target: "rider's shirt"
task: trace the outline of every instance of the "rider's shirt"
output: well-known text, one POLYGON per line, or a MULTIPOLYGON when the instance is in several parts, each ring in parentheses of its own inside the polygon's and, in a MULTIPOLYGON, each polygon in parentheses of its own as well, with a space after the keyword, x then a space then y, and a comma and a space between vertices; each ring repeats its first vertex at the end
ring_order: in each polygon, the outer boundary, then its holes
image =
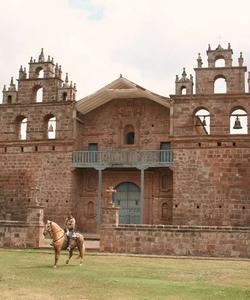
POLYGON ((65 223, 67 229, 70 230, 75 230, 75 227, 76 223, 75 218, 71 217, 73 218, 66 218, 65 223))

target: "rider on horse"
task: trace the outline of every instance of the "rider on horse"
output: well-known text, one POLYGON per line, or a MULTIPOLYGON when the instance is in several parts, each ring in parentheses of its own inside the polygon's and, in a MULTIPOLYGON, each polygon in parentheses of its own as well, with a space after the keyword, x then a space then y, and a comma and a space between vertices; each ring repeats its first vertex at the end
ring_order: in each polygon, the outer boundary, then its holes
POLYGON ((68 245, 67 250, 70 251, 71 247, 71 242, 72 240, 77 238, 75 230, 76 223, 75 218, 71 215, 73 214, 69 213, 65 221, 66 230, 66 234, 68 238, 68 245))

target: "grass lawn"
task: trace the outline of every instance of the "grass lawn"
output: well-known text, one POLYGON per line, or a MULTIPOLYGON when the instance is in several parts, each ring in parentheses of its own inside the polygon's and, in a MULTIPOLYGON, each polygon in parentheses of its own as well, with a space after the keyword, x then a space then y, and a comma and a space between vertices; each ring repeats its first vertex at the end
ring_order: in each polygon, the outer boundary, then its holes
POLYGON ((8 250, 0 249, 0 299, 13 300, 44 300, 61 299, 90 300, 94 299, 103 300, 132 300, 136 299, 151 300, 185 300, 220 299, 231 300, 250 299, 250 261, 201 260, 195 259, 177 259, 117 256, 86 255, 83 265, 79 266, 78 261, 73 257, 70 265, 65 265, 66 253, 62 253, 57 270, 52 268, 54 256, 52 251, 30 250, 8 250))

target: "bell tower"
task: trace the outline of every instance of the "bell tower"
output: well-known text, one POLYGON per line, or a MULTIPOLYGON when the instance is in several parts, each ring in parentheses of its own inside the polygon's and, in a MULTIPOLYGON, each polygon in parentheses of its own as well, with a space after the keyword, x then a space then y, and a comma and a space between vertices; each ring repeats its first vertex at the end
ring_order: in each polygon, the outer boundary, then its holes
POLYGON ((217 48, 215 50, 211 50, 211 48, 210 44, 209 44, 207 52, 208 62, 208 68, 215 68, 216 61, 219 59, 224 59, 225 61, 225 67, 232 67, 232 57, 233 51, 232 51, 230 43, 229 43, 227 49, 223 49, 221 45, 219 44, 217 48))
POLYGON ((76 84, 73 85, 72 80, 69 84, 68 73, 66 73, 65 81, 64 82, 60 88, 58 89, 58 93, 57 97, 58 101, 75 101, 76 91, 76 84))
POLYGON ((187 76, 187 74, 184 67, 183 70, 182 76, 180 79, 177 74, 176 76, 175 87, 175 94, 178 95, 185 95, 183 94, 192 95, 193 93, 193 77, 191 74, 189 79, 187 76))
POLYGON ((209 44, 207 52, 207 57, 208 67, 202 67, 202 60, 199 53, 197 61, 198 65, 195 69, 196 83, 196 94, 213 94, 215 81, 220 78, 224 79, 226 83, 226 93, 231 94, 237 94, 245 92, 245 73, 247 69, 243 64, 244 60, 243 59, 242 53, 240 53, 240 57, 238 59, 238 66, 233 66, 232 54, 233 54, 230 43, 226 49, 219 44, 216 49, 212 50, 209 44), (216 67, 216 60, 224 60, 224 66, 220 67, 216 67))
POLYGON ((12 78, 9 87, 4 86, 3 93, 3 104, 17 104, 46 103, 68 101, 75 101, 76 91, 76 86, 71 82, 69 85, 68 75, 66 75, 65 83, 62 79, 62 70, 60 65, 54 63, 54 59, 48 56, 46 60, 43 48, 42 48, 37 61, 31 57, 29 65, 28 73, 25 67, 21 66, 19 70, 18 87, 17 89, 12 78), (38 97, 38 92, 39 94, 39 100, 38 97))
MULTIPOLYGON (((31 57, 29 64, 29 79, 34 79, 43 78, 45 79, 54 77, 54 64, 53 57, 52 59, 49 55, 46 61, 45 58, 43 48, 42 49, 37 61, 31 57)), ((57 77, 60 78, 60 77, 61 76, 57 77)))
POLYGON ((10 85, 9 86, 7 90, 5 85, 3 91, 3 104, 12 104, 17 103, 17 94, 16 85, 14 84, 13 77, 11 77, 10 85))
POLYGON ((19 70, 18 83, 16 88, 13 77, 11 78, 10 85, 3 88, 3 104, 5 109, 12 111, 9 123, 11 124, 0 130, 0 139, 5 140, 15 140, 23 143, 27 140, 32 141, 38 141, 45 140, 46 142, 56 140, 72 139, 73 123, 72 117, 76 93, 76 85, 69 81, 67 72, 65 82, 62 78, 62 68, 58 63, 54 63, 54 59, 50 56, 45 57, 43 48, 40 53, 37 60, 31 57, 27 71, 25 67, 21 66, 19 70))

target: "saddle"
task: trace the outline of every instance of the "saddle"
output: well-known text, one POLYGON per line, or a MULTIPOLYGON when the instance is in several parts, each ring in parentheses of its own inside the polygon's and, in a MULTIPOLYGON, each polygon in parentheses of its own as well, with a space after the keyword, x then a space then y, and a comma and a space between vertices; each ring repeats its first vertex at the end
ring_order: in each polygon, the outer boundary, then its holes
POLYGON ((71 234, 68 233, 66 229, 65 232, 68 239, 69 241, 69 239, 74 240, 75 240, 79 239, 80 235, 79 233, 75 232, 74 232, 71 234))

